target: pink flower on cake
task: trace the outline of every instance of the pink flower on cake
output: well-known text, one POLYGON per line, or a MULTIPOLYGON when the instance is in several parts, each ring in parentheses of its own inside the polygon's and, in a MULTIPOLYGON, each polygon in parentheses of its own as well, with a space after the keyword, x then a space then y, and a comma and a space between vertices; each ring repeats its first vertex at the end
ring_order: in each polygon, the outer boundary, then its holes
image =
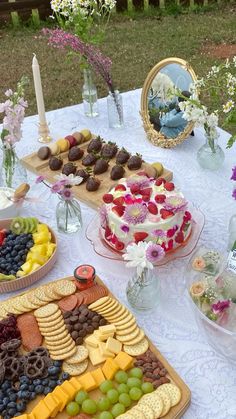
POLYGON ((104 205, 100 208, 99 212, 101 224, 102 227, 105 227, 107 224, 108 219, 107 218, 107 210, 105 205, 104 205))
POLYGON ((130 188, 134 186, 137 186, 138 189, 142 189, 147 187, 150 186, 150 179, 145 176, 132 176, 127 179, 127 186, 130 188))
POLYGON ((128 233, 130 229, 129 228, 128 226, 124 224, 124 226, 123 224, 120 228, 124 233, 128 233))
POLYGON ((128 206, 125 209, 123 217, 125 221, 129 224, 139 224, 144 222, 147 216, 148 211, 147 206, 139 203, 135 203, 128 206))
POLYGON ((185 210, 185 209, 187 205, 187 201, 183 198, 179 196, 176 195, 174 196, 175 195, 167 197, 163 205, 165 209, 172 211, 177 212, 185 210))
POLYGON ((166 237, 167 233, 164 231, 160 229, 155 229, 157 230, 153 230, 151 234, 151 235, 155 237, 162 238, 166 237))
POLYGON ((163 248, 159 245, 154 243, 150 244, 149 245, 147 248, 146 253, 147 258, 150 262, 154 264, 155 263, 160 261, 165 256, 165 252, 163 248))

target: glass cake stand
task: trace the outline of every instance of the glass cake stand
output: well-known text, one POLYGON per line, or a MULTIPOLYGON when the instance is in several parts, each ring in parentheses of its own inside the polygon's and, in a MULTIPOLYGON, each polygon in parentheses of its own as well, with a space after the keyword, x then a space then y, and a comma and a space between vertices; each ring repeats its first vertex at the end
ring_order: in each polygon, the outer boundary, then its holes
MULTIPOLYGON (((155 264, 155 266, 161 266, 165 265, 171 261, 181 258, 186 257, 191 254, 197 245, 199 239, 204 226, 205 218, 203 213, 197 208, 191 205, 190 210, 193 220, 191 233, 186 242, 181 245, 176 249, 166 254, 164 258, 160 261, 155 264)), ((109 246, 109 244, 105 241, 104 236, 103 229, 101 228, 100 221, 99 217, 96 215, 87 228, 86 232, 86 236, 88 240, 92 243, 94 250, 97 254, 101 256, 111 260, 124 261, 122 255, 123 253, 116 250, 109 246)))

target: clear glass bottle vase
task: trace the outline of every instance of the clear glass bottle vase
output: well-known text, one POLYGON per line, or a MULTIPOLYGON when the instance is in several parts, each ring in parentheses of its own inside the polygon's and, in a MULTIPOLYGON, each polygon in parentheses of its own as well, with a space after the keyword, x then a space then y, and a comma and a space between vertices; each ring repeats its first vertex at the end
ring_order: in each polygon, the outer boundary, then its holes
POLYGON ((108 119, 109 127, 112 128, 119 128, 123 127, 124 123, 123 114, 123 106, 122 97, 119 91, 117 89, 113 92, 110 91, 107 97, 107 103, 108 119))
POLYGON ((127 299, 130 305, 134 308, 138 310, 151 310, 155 308, 158 304, 159 300, 160 288, 160 284, 158 279, 155 273, 155 270, 151 270, 146 268, 145 267, 141 274, 135 273, 135 275, 129 280, 127 285, 126 292, 127 299))
POLYGON ((87 117, 96 117, 99 115, 98 108, 98 104, 97 89, 93 81, 92 72, 90 68, 85 68, 84 71, 84 82, 82 90, 82 95, 84 108, 84 112, 87 117))
POLYGON ((4 146, 2 148, 3 155, 2 166, 2 182, 3 186, 15 189, 21 184, 26 182, 27 180, 27 174, 26 170, 21 163, 20 160, 17 155, 14 147, 10 147, 8 148, 4 146))
POLYGON ((234 214, 230 219, 228 227, 228 234, 229 232, 228 243, 227 250, 230 252, 233 246, 236 241, 236 214, 234 214))
POLYGON ((214 171, 214 170, 218 170, 223 164, 225 157, 224 153, 222 149, 218 144, 218 136, 214 138, 213 138, 206 133, 205 132, 206 141, 204 145, 200 147, 200 148, 197 153, 197 159, 199 164, 202 168, 214 171))
POLYGON ((82 227, 82 219, 80 206, 77 200, 73 198, 69 200, 67 200, 60 198, 56 208, 56 213, 57 227, 58 231, 60 231, 64 233, 75 233, 81 229, 82 227))

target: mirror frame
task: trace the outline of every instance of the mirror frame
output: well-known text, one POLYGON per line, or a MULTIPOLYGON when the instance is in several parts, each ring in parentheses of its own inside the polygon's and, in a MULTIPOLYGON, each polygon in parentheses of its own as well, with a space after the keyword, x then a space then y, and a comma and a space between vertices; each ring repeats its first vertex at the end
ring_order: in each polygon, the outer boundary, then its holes
POLYGON ((197 77, 194 71, 188 62, 182 59, 174 57, 170 57, 161 61, 153 67, 146 77, 142 90, 141 97, 141 109, 140 114, 142 118, 144 130, 145 130, 148 138, 155 146, 166 148, 172 148, 186 140, 192 131, 195 123, 188 123, 186 127, 176 138, 170 139, 166 138, 163 134, 154 129, 154 127, 150 120, 148 109, 148 92, 154 79, 159 71, 164 67, 169 64, 178 64, 187 71, 188 71, 194 81, 196 81, 197 77))

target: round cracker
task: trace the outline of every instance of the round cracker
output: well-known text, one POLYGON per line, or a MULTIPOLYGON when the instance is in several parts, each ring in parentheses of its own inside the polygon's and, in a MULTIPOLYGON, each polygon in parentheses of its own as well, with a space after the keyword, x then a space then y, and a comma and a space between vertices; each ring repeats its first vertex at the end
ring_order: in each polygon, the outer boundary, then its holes
POLYGON ((142 411, 137 408, 139 407, 134 406, 130 411, 131 414, 135 416, 136 419, 145 419, 146 417, 144 413, 142 411))
POLYGON ((99 313, 103 315, 104 317, 107 316, 112 315, 114 312, 114 314, 118 311, 119 311, 120 306, 119 302, 114 300, 112 304, 112 305, 109 306, 103 309, 98 309, 99 313))
POLYGON ((85 346, 81 345, 77 346, 77 349, 74 355, 71 357, 67 359, 67 363, 73 365, 73 364, 77 364, 82 362, 86 359, 88 358, 88 354, 89 354, 88 350, 85 346))
POLYGON ((57 337, 57 339, 51 340, 49 339, 51 338, 45 337, 45 342, 48 347, 49 345, 49 347, 54 345, 57 346, 60 344, 63 344, 69 341, 71 338, 70 334, 66 333, 62 338, 57 337))
POLYGON ((171 407, 175 406, 176 405, 180 402, 181 398, 181 390, 175 385, 171 383, 167 383, 160 386, 160 388, 166 392, 167 392, 171 400, 171 407))
POLYGON ((64 323, 63 319, 59 319, 59 320, 56 324, 52 325, 48 324, 50 325, 46 327, 43 327, 39 325, 39 330, 40 328, 41 333, 46 333, 50 331, 56 331, 56 330, 64 325, 64 323))
POLYGON ((132 319, 123 324, 118 324, 117 326, 117 323, 113 323, 116 325, 116 329, 120 331, 123 330, 124 330, 129 327, 131 327, 131 326, 136 324, 136 320, 134 316, 132 319))
POLYGON ((116 328, 116 335, 121 336, 131 333, 138 327, 136 322, 134 323, 130 325, 132 326, 127 326, 127 328, 123 328, 123 329, 116 328))
POLYGON ((65 325, 66 324, 62 324, 64 325, 59 328, 55 330, 51 330, 49 329, 43 333, 45 337, 54 337, 59 335, 65 331, 68 333, 69 333, 65 325))
POLYGON ((145 337, 144 339, 139 342, 139 343, 132 345, 125 345, 124 344, 123 349, 128 355, 135 356, 133 357, 140 355, 144 353, 148 350, 149 344, 147 339, 145 337))
POLYGON ((92 310, 96 311, 96 309, 104 307, 107 303, 107 302, 111 300, 111 297, 107 296, 103 297, 93 303, 88 306, 89 309, 92 310))
POLYGON ((148 405, 154 411, 155 417, 155 418, 159 418, 162 413, 163 408, 163 404, 162 400, 159 395, 153 392, 154 393, 150 393, 146 394, 143 396, 138 404, 138 407, 140 404, 144 405, 148 405))
POLYGON ((34 315, 35 313, 36 318, 47 318, 56 313, 59 309, 57 305, 53 303, 49 303, 51 304, 48 304, 35 310, 34 315))
POLYGON ((59 310, 54 314, 52 315, 48 318, 38 318, 38 323, 43 326, 45 325, 45 323, 51 322, 50 323, 55 320, 56 320, 61 317, 62 318, 63 318, 60 310, 59 310))
POLYGON ((155 415, 153 409, 149 406, 147 404, 143 404, 140 402, 139 404, 134 407, 136 408, 144 413, 146 419, 155 419, 155 415))
POLYGON ((61 350, 59 349, 64 349, 69 347, 72 344, 73 340, 69 334, 65 339, 64 341, 52 342, 48 342, 45 338, 45 343, 47 348, 51 351, 55 352, 61 350))
POLYGON ((75 284, 75 283, 68 279, 67 281, 66 279, 56 283, 55 290, 56 295, 59 295, 59 297, 65 297, 75 293, 75 292, 77 288, 75 284))
POLYGON ((59 334, 54 335, 50 336, 52 335, 45 335, 45 340, 46 340, 50 343, 57 341, 59 341, 65 338, 66 336, 66 339, 69 335, 68 331, 66 328, 64 331, 59 334))
POLYGON ((109 313, 109 317, 110 321, 118 321, 124 317, 122 317, 126 311, 127 310, 125 306, 120 306, 119 311, 117 312, 113 315, 114 314, 110 315, 109 313))
POLYGON ((37 288, 32 292, 34 293, 34 297, 37 298, 45 304, 51 301, 51 298, 48 297, 45 292, 45 288, 46 287, 42 286, 37 288))
POLYGON ((126 419, 135 419, 135 417, 136 416, 132 415, 131 411, 132 410, 128 411, 125 413, 121 415, 119 415, 119 418, 126 419))
POLYGON ((56 286, 58 282, 52 282, 52 283, 45 285, 45 293, 47 297, 51 299, 51 301, 52 301, 58 298, 55 290, 56 286))
MULTIPOLYGON (((136 326, 135 330, 132 332, 128 334, 124 335, 117 335, 116 338, 118 340, 122 343, 128 343, 129 341, 133 341, 139 334, 140 329, 138 328, 140 327, 136 326)), ((134 343, 136 343, 135 341, 134 343)))
POLYGON ((54 350, 55 349, 50 349, 49 352, 50 352, 50 356, 53 355, 64 355, 66 356, 61 359, 64 359, 69 358, 71 356, 76 352, 76 348, 75 343, 76 342, 72 341, 64 348, 60 349, 59 348, 54 350))
POLYGON ((69 375, 74 376, 78 376, 84 372, 87 369, 88 365, 88 361, 86 358, 85 360, 78 364, 70 364, 65 361, 63 362, 62 367, 63 371, 68 373, 69 375))
POLYGON ((50 357, 54 360, 64 360, 71 356, 75 353, 76 349, 76 347, 75 347, 69 351, 69 352, 61 354, 60 352, 60 354, 54 353, 50 353, 50 357))
POLYGON ((39 327, 43 328, 47 329, 45 328, 50 328, 63 322, 64 324, 64 320, 60 312, 60 315, 55 319, 51 319, 51 317, 49 317, 47 322, 41 322, 38 318, 38 323, 39 327))
POLYGON ((22 306, 25 310, 25 311, 29 311, 34 310, 38 308, 38 305, 36 305, 30 302, 28 297, 30 293, 25 293, 27 294, 24 294, 19 297, 20 301, 20 302, 22 306))
POLYGON ((130 320, 135 319, 135 318, 132 313, 130 313, 128 309, 124 312, 124 313, 119 320, 114 320, 113 323, 117 326, 123 325, 130 321, 130 320))
POLYGON ((141 329, 139 329, 139 332, 137 336, 133 339, 126 342, 124 342, 127 346, 132 345, 138 344, 138 343, 142 341, 145 336, 145 334, 143 330, 141 329))
POLYGON ((163 410, 160 417, 162 417, 166 415, 169 411, 171 408, 171 401, 170 397, 167 392, 160 387, 154 392, 157 394, 161 397, 163 404, 163 410))

